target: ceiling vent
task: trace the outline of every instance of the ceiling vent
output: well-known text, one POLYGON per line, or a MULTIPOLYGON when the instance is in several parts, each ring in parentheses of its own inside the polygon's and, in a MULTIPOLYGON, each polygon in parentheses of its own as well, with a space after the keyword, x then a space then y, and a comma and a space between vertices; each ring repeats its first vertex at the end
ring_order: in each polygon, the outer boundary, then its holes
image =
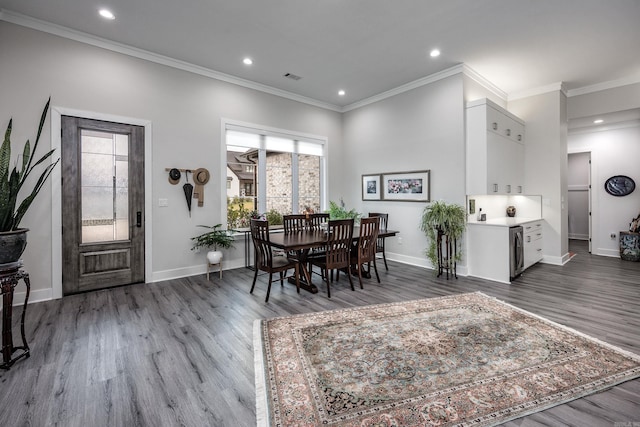
POLYGON ((301 79, 302 77, 299 76, 291 73, 287 73, 283 75, 286 78, 291 79, 296 81, 301 79))

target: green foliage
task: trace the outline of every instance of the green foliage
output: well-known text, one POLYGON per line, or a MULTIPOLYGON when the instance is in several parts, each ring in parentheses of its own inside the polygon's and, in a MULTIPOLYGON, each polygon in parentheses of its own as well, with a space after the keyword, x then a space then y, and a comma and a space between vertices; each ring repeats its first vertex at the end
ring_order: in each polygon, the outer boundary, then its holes
POLYGON ((236 228, 249 227, 251 215, 253 211, 248 208, 253 206, 253 198, 248 198, 235 197, 232 199, 227 197, 227 224, 228 228, 236 228))
POLYGON ((11 149, 11 143, 10 139, 12 128, 12 118, 9 122, 0 151, 0 199, 2 203, 0 207, 0 232, 16 230, 19 226, 20 222, 60 159, 46 166, 28 195, 18 204, 18 195, 32 171, 52 155, 55 150, 51 150, 34 163, 34 158, 48 111, 50 103, 50 98, 46 104, 42 113, 35 142, 32 150, 28 139, 23 147, 21 169, 17 170, 17 163, 10 171, 11 149))
POLYGON ((228 230, 221 229, 222 224, 218 224, 213 226, 200 225, 197 227, 202 227, 211 230, 198 236, 190 238, 193 242, 192 250, 195 250, 199 248, 207 249, 213 247, 216 251, 218 247, 226 249, 234 246, 234 239, 228 230))
POLYGON ((457 244, 457 250, 456 261, 461 260, 462 252, 460 239, 466 227, 466 212, 463 206, 455 204, 451 204, 441 201, 436 201, 425 207, 422 215, 420 227, 427 237, 430 243, 428 248, 426 254, 431 263, 434 267, 438 267, 437 246, 437 236, 439 232, 456 240, 457 244))
POLYGON ((265 216, 270 226, 275 225, 282 225, 283 223, 283 215, 278 212, 274 209, 272 209, 266 213, 265 216))
POLYGON ((335 219, 348 219, 352 218, 357 221, 362 215, 354 209, 347 211, 344 202, 341 198, 340 205, 333 201, 329 201, 329 209, 330 219, 334 220, 335 219))

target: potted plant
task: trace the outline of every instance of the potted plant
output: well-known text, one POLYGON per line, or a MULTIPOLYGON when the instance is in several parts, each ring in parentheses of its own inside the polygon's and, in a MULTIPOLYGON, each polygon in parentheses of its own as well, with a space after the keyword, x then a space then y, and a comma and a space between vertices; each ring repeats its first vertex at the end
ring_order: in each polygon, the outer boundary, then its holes
POLYGON ((234 239, 228 230, 222 229, 221 230, 222 224, 218 224, 213 226, 199 225, 201 227, 209 229, 209 231, 198 236, 190 238, 194 242, 191 250, 196 250, 202 248, 213 248, 213 251, 209 251, 207 254, 207 259, 210 264, 219 264, 223 256, 222 252, 218 250, 218 247, 225 249, 233 247, 234 239))
POLYGON ((349 219, 353 218, 357 222, 362 215, 354 209, 348 211, 346 210, 344 201, 341 199, 339 204, 333 201, 329 201, 329 209, 330 219, 334 220, 337 219, 349 219))
POLYGON ((22 254, 26 245, 26 234, 28 229, 19 227, 21 220, 57 164, 59 159, 45 166, 39 177, 34 184, 27 183, 27 180, 35 168, 52 156, 55 150, 51 150, 36 161, 34 158, 48 111, 50 102, 50 97, 42 113, 35 142, 32 148, 28 139, 22 150, 22 156, 16 160, 12 169, 11 166, 11 144, 12 119, 10 119, 0 151, 0 198, 1 202, 0 207, 0 264, 4 264, 17 262, 22 254), (18 197, 24 188, 29 194, 18 204, 18 197), (29 193, 28 185, 32 185, 29 193))
POLYGON ((451 268, 450 262, 461 260, 462 252, 460 245, 460 239, 465 229, 466 223, 466 213, 464 207, 456 204, 450 204, 443 201, 436 201, 425 207, 422 215, 420 227, 427 237, 430 243, 426 253, 433 266, 438 268, 439 272, 443 268, 451 268), (455 240, 457 246, 454 259, 447 259, 441 258, 446 265, 440 265, 439 261, 437 244, 438 240, 438 235, 448 237, 455 240))

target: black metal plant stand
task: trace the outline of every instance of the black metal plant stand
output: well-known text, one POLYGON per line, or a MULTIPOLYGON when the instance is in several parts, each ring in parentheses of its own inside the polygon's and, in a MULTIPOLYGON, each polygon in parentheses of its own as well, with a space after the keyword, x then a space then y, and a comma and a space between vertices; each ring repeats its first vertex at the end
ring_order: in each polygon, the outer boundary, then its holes
POLYGON ((448 281, 450 274, 457 279, 457 264, 456 260, 457 256, 457 245, 456 239, 451 237, 440 230, 437 230, 437 240, 438 272, 437 278, 446 272, 446 277, 448 281))
POLYGON ((0 364, 0 369, 8 369, 19 359, 30 356, 30 350, 26 340, 25 331, 25 318, 30 290, 29 274, 22 269, 22 262, 18 262, 0 265, 0 275, 1 293, 3 302, 2 325, 2 364, 0 364), (12 319, 12 308, 14 291, 20 280, 23 280, 26 286, 26 294, 21 317, 21 334, 23 346, 13 346, 12 319), (17 356, 12 357, 15 352, 20 350, 21 352, 17 356))

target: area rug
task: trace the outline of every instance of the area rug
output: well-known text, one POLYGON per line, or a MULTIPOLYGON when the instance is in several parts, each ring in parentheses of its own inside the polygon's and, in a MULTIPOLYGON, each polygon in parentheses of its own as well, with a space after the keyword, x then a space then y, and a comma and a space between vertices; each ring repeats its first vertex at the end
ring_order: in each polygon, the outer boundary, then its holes
POLYGON ((254 325, 258 425, 283 426, 484 426, 497 424, 567 402, 640 376, 640 356, 619 349, 480 293, 460 295, 259 320, 254 325))

